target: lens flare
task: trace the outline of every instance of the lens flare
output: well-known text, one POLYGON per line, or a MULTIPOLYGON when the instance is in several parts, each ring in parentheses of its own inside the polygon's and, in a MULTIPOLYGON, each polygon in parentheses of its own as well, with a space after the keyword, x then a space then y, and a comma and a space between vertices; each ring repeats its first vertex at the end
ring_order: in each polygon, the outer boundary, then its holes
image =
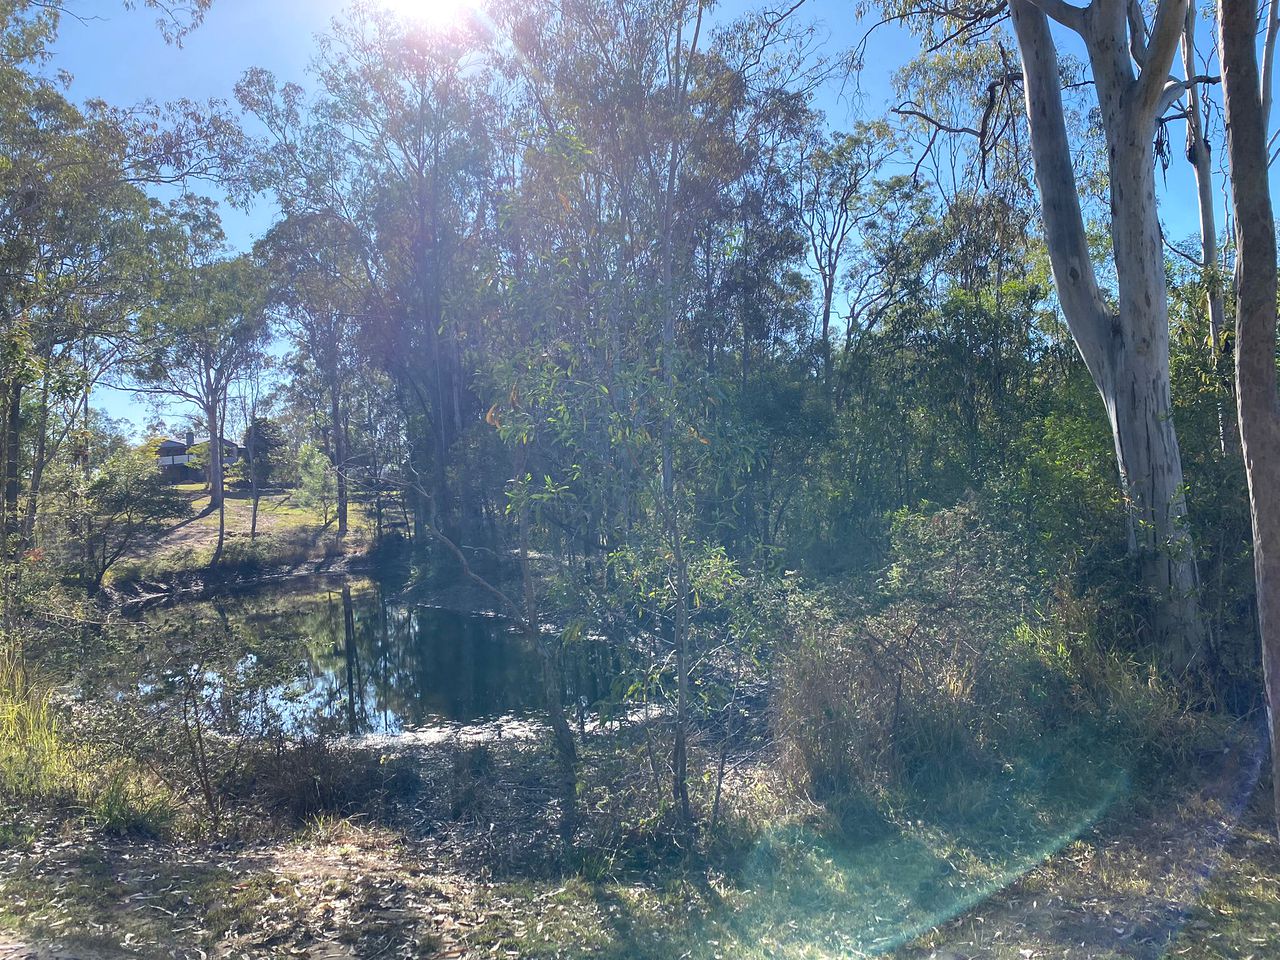
POLYGON ((480 0, 384 0, 386 7, 404 20, 422 25, 432 29, 445 30, 465 26, 472 22, 480 11, 480 0))

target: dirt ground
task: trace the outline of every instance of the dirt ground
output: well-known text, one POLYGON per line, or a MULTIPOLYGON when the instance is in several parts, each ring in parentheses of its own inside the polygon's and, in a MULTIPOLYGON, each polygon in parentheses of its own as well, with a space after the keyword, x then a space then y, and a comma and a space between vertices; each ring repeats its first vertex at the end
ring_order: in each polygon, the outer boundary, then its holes
MULTIPOLYGON (((531 746, 507 741, 484 774, 491 781, 461 799, 455 782, 458 754, 439 744, 422 748, 423 789, 383 824, 325 818, 288 838, 175 844, 100 835, 51 819, 28 848, 0 858, 0 925, 27 930, 26 943, 0 940, 0 960, 114 960, 118 957, 505 958, 811 957, 870 956, 874 950, 825 946, 802 928, 786 931, 776 954, 766 945, 732 940, 736 892, 715 870, 695 865, 680 876, 646 877, 607 870, 593 879, 527 867, 522 859, 551 831, 544 785, 520 758, 531 746)), ((978 903, 889 953, 904 960, 1006 960, 1173 957, 1261 959, 1280 955, 1280 849, 1268 831, 1267 790, 1257 790, 1257 753, 1224 759, 1220 771, 1146 808, 1138 806, 1101 821, 978 903)))

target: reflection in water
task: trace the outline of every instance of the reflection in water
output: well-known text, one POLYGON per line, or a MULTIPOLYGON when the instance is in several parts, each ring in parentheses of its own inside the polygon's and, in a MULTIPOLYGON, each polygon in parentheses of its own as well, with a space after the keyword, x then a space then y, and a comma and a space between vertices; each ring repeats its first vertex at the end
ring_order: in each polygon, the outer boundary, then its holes
MULTIPOLYGON (((507 621, 497 617, 392 602, 375 581, 355 580, 257 591, 253 594, 177 605, 147 617, 161 637, 172 636, 203 620, 243 650, 232 660, 274 661, 282 665, 262 691, 290 728, 340 727, 350 734, 389 734, 442 722, 473 723, 542 710, 539 655, 507 621)), ((578 647, 565 659, 570 702, 594 703, 609 692, 611 675, 600 652, 578 647)))

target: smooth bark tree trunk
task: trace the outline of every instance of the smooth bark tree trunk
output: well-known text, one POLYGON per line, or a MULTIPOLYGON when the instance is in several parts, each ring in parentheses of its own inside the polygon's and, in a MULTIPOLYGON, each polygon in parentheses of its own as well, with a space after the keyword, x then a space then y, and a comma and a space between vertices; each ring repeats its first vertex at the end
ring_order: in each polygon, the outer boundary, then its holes
POLYGON ((221 419, 217 404, 206 406, 204 412, 210 435, 209 440, 209 468, 210 508, 222 508, 224 496, 224 467, 219 426, 221 419))
POLYGON ((823 275, 822 279, 823 289, 823 296, 821 318, 822 358, 823 383, 829 390, 831 385, 832 355, 830 336, 830 326, 833 307, 835 277, 823 275))
POLYGON ((1198 667, 1206 653, 1206 632, 1198 607, 1198 580, 1186 513, 1180 452, 1173 421, 1169 367, 1168 303, 1160 227, 1157 214, 1152 140, 1156 104, 1181 31, 1185 7, 1165 0, 1156 27, 1165 44, 1136 78, 1130 60, 1123 4, 1094 5, 1086 11, 1070 7, 1089 52, 1108 151, 1112 211, 1111 226, 1119 304, 1109 305, 1098 285, 1082 216, 1064 113, 1056 49, 1045 12, 1030 0, 1011 0, 1010 6, 1023 63, 1025 98, 1046 236, 1058 297, 1069 327, 1102 398, 1109 418, 1127 512, 1129 548, 1152 604, 1154 637, 1163 672, 1180 678, 1198 667), (1176 32, 1170 44, 1168 18, 1177 14, 1176 32), (1149 69, 1161 77, 1159 84, 1145 83, 1149 69))
POLYGON ((258 472, 258 446, 261 440, 257 427, 256 418, 251 418, 248 433, 250 443, 247 451, 249 474, 251 489, 251 514, 250 537, 251 543, 255 542, 260 499, 260 492, 258 472))
POLYGON ((32 547, 43 477, 48 455, 49 387, 47 372, 41 386, 39 411, 37 417, 35 431, 35 448, 33 454, 25 515, 22 521, 20 537, 20 550, 26 550, 32 547))
POLYGON ((0 506, 0 544, 6 550, 15 545, 9 543, 9 538, 17 532, 18 505, 20 494, 21 434, 21 409, 23 386, 21 379, 15 376, 9 385, 5 421, 3 428, 4 437, 3 478, 3 502, 0 506))
POLYGON ((1276 827, 1280 831, 1280 499, 1280 402, 1277 391, 1277 261, 1275 227, 1269 182, 1265 114, 1256 58, 1257 10, 1252 2, 1221 0, 1219 8, 1220 42, 1228 152, 1236 228, 1236 373, 1240 437, 1250 495, 1258 615, 1271 747, 1276 827))
MULTIPOLYGON (((1220 452, 1226 454, 1235 449, 1236 431, 1229 412, 1232 398, 1229 383, 1222 374, 1223 361, 1227 345, 1224 337, 1225 321, 1225 308, 1222 278, 1218 258, 1218 244, 1213 187, 1211 148, 1203 133, 1204 123, 1198 83, 1188 86, 1186 97, 1186 156, 1195 174, 1201 245, 1201 270, 1210 330, 1210 349, 1220 452)), ((1182 43, 1182 56, 1184 75, 1189 78, 1196 75, 1195 50, 1196 8, 1189 3, 1182 43)))
POLYGON ((1153 602, 1155 628, 1164 668, 1174 674, 1184 673, 1205 653, 1205 630, 1198 608, 1199 585, 1193 547, 1187 522, 1183 472, 1173 416, 1169 361, 1169 327, 1166 277, 1155 196, 1153 143, 1144 123, 1132 121, 1111 140, 1112 231, 1119 291, 1119 315, 1105 361, 1106 375, 1099 386, 1112 423, 1122 487, 1127 498, 1129 546, 1136 559, 1144 587, 1153 602))
POLYGON ((215 405, 209 412, 210 436, 209 440, 210 458, 210 506, 217 508, 219 521, 217 544, 211 560, 211 566, 215 566, 220 562, 225 544, 225 518, 224 470, 222 440, 223 426, 221 412, 215 405))
MULTIPOLYGON (((688 825, 692 820, 688 788, 689 669, 690 663, 688 612, 689 580, 674 473, 673 414, 669 406, 664 411, 661 429, 661 503, 671 551, 674 592, 672 613, 667 622, 669 641, 674 648, 677 679, 677 698, 672 750, 672 795, 680 821, 688 825)), ((662 213, 662 247, 661 270, 663 318, 660 360, 662 381, 669 397, 675 396, 676 324, 677 301, 674 283, 675 239, 676 226, 674 212, 681 154, 673 132, 668 151, 662 213)), ((677 59, 675 81, 679 92, 676 116, 682 118, 685 109, 692 61, 698 50, 704 8, 699 4, 693 26, 693 34, 686 53, 683 44, 683 25, 677 28, 675 46, 683 62, 677 59)), ((749 338, 745 322, 743 328, 743 381, 745 386, 748 371, 747 361, 749 338)))
POLYGON ((343 419, 343 412, 340 389, 337 382, 337 374, 335 370, 331 387, 331 408, 330 412, 333 435, 333 460, 336 476, 337 494, 336 507, 339 539, 345 537, 348 530, 348 504, 346 424, 343 419))

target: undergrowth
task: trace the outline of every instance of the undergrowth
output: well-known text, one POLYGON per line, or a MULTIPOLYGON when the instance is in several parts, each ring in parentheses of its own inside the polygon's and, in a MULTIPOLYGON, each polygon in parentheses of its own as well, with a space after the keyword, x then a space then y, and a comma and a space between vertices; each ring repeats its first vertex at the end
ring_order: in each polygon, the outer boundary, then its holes
POLYGON ((932 814, 973 819, 991 815, 997 805, 1018 796, 1039 806, 1082 788, 1086 793, 1113 776, 1150 782, 1221 749, 1228 722, 1197 709, 1182 691, 1161 679, 1154 667, 1097 636, 1102 616, 1096 601, 1049 589, 1030 575, 1010 539, 984 518, 975 503, 965 503, 945 511, 899 514, 894 528, 891 561, 873 584, 859 591, 801 589, 791 591, 774 722, 785 771, 797 791, 823 804, 836 822, 864 828, 886 812, 925 804, 932 814))
MULTIPOLYGON (((168 829, 178 814, 170 795, 163 788, 125 763, 104 761, 91 747, 76 742, 65 732, 53 688, 30 675, 20 655, 11 649, 0 652, 0 801, 21 808, 50 811, 61 810, 79 815, 106 832, 159 835, 168 829)), ((0 843, 5 839, 7 831, 0 831, 0 843)))

